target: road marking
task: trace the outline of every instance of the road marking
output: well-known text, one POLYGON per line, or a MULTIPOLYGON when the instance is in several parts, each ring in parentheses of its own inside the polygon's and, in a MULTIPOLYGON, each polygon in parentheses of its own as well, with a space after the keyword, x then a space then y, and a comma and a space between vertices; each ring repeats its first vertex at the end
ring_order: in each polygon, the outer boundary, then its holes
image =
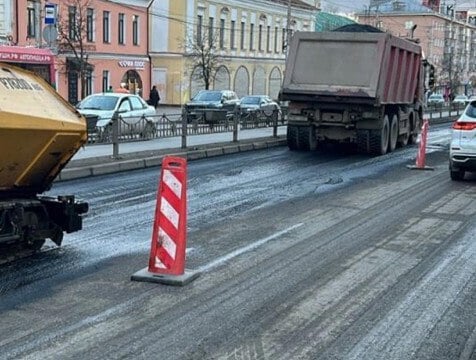
POLYGON ((242 248, 238 249, 207 264, 196 270, 199 272, 206 272, 221 265, 226 262, 249 251, 253 250, 265 244, 270 241, 275 239, 296 229, 305 224, 299 223, 260 240, 257 241, 242 248))

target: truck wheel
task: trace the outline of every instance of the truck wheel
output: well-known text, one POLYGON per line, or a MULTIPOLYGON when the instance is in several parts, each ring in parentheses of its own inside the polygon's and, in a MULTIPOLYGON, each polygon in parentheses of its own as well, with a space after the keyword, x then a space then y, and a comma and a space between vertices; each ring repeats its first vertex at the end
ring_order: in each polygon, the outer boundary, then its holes
POLYGON ((393 115, 391 120, 390 123, 390 130, 389 139, 388 152, 391 152, 395 150, 397 144, 399 127, 398 124, 398 119, 397 115, 393 115))
POLYGON ((360 153, 369 153, 369 131, 367 130, 358 130, 356 135, 357 135, 356 141, 357 147, 357 151, 360 153))
POLYGON ((317 141, 315 137, 314 128, 311 126, 299 126, 298 129, 298 149, 304 151, 316 150, 317 146, 317 141))
POLYGON ((287 144, 289 149, 295 151, 293 150, 298 150, 298 128, 295 126, 288 125, 287 130, 287 144))
POLYGON ((382 155, 386 154, 388 148, 389 138, 389 120, 387 115, 384 116, 382 128, 379 130, 371 130, 369 136, 369 152, 374 155, 382 155))
POLYGON ((417 143, 418 135, 418 129, 420 121, 419 120, 419 116, 417 112, 414 112, 414 120, 411 122, 409 140, 408 138, 408 143, 412 145, 417 143))
POLYGON ((409 139, 409 134, 408 132, 404 133, 406 134, 400 135, 398 142, 399 146, 403 147, 407 146, 409 139))

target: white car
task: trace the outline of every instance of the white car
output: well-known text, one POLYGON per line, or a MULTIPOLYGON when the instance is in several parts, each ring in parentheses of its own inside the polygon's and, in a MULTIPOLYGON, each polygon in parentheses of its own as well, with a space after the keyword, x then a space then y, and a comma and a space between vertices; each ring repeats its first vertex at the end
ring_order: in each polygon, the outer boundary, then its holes
POLYGON ((431 94, 427 102, 429 106, 441 107, 442 106, 445 104, 445 99, 443 95, 441 94, 431 94))
POLYGON ((119 118, 120 128, 120 135, 138 135, 142 137, 148 137, 155 129, 155 125, 158 120, 155 108, 147 104, 140 96, 131 94, 119 93, 100 93, 90 95, 83 99, 77 106, 77 110, 84 116, 98 116, 96 127, 98 134, 103 140, 110 141, 112 136, 112 119, 115 112, 119 118))
POLYGON ((461 105, 465 105, 469 102, 469 98, 465 95, 458 95, 453 99, 452 103, 455 104, 461 105))
POLYGON ((476 171, 476 101, 472 101, 466 108, 464 112, 458 120, 452 124, 452 136, 450 146, 450 152, 449 165, 450 175, 452 180, 463 180, 466 171, 476 171))

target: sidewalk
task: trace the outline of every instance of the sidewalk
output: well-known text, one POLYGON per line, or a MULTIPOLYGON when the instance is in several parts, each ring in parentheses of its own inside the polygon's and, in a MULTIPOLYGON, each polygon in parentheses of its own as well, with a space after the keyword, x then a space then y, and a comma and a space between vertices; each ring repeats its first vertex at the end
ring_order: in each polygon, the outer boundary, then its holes
POLYGON ((187 149, 181 149, 182 141, 181 137, 162 138, 142 141, 119 143, 119 158, 113 158, 113 144, 87 145, 78 152, 58 176, 57 181, 67 180, 150 167, 160 165, 165 155, 173 155, 185 157, 189 160, 193 160, 252 150, 263 149, 270 147, 286 145, 286 127, 281 125, 278 129, 278 138, 273 137, 273 128, 264 128, 240 130, 238 134, 238 142, 233 142, 233 133, 222 133, 187 136, 187 149))

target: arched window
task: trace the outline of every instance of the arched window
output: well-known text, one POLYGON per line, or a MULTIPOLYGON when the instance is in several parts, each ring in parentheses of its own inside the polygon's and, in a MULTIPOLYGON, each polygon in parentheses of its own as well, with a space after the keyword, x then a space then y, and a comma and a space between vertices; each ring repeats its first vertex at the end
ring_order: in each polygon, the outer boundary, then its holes
POLYGON ((269 78, 268 94, 271 98, 277 100, 282 81, 282 77, 280 69, 278 67, 274 67, 271 72, 269 78))
POLYGON ((230 74, 228 70, 225 66, 220 66, 217 70, 216 72, 214 84, 214 89, 217 90, 230 90, 230 74))
POLYGON ((205 84, 203 80, 204 79, 199 76, 201 70, 200 67, 196 67, 192 73, 191 77, 190 78, 190 97, 193 98, 198 92, 199 91, 205 89, 205 84))
POLYGON ((252 94, 257 95, 265 95, 266 93, 266 74, 264 69, 260 66, 255 69, 253 76, 253 81, 252 94))
POLYGON ((249 73, 245 66, 240 66, 235 74, 234 89, 234 90, 240 98, 241 97, 249 94, 249 73))

